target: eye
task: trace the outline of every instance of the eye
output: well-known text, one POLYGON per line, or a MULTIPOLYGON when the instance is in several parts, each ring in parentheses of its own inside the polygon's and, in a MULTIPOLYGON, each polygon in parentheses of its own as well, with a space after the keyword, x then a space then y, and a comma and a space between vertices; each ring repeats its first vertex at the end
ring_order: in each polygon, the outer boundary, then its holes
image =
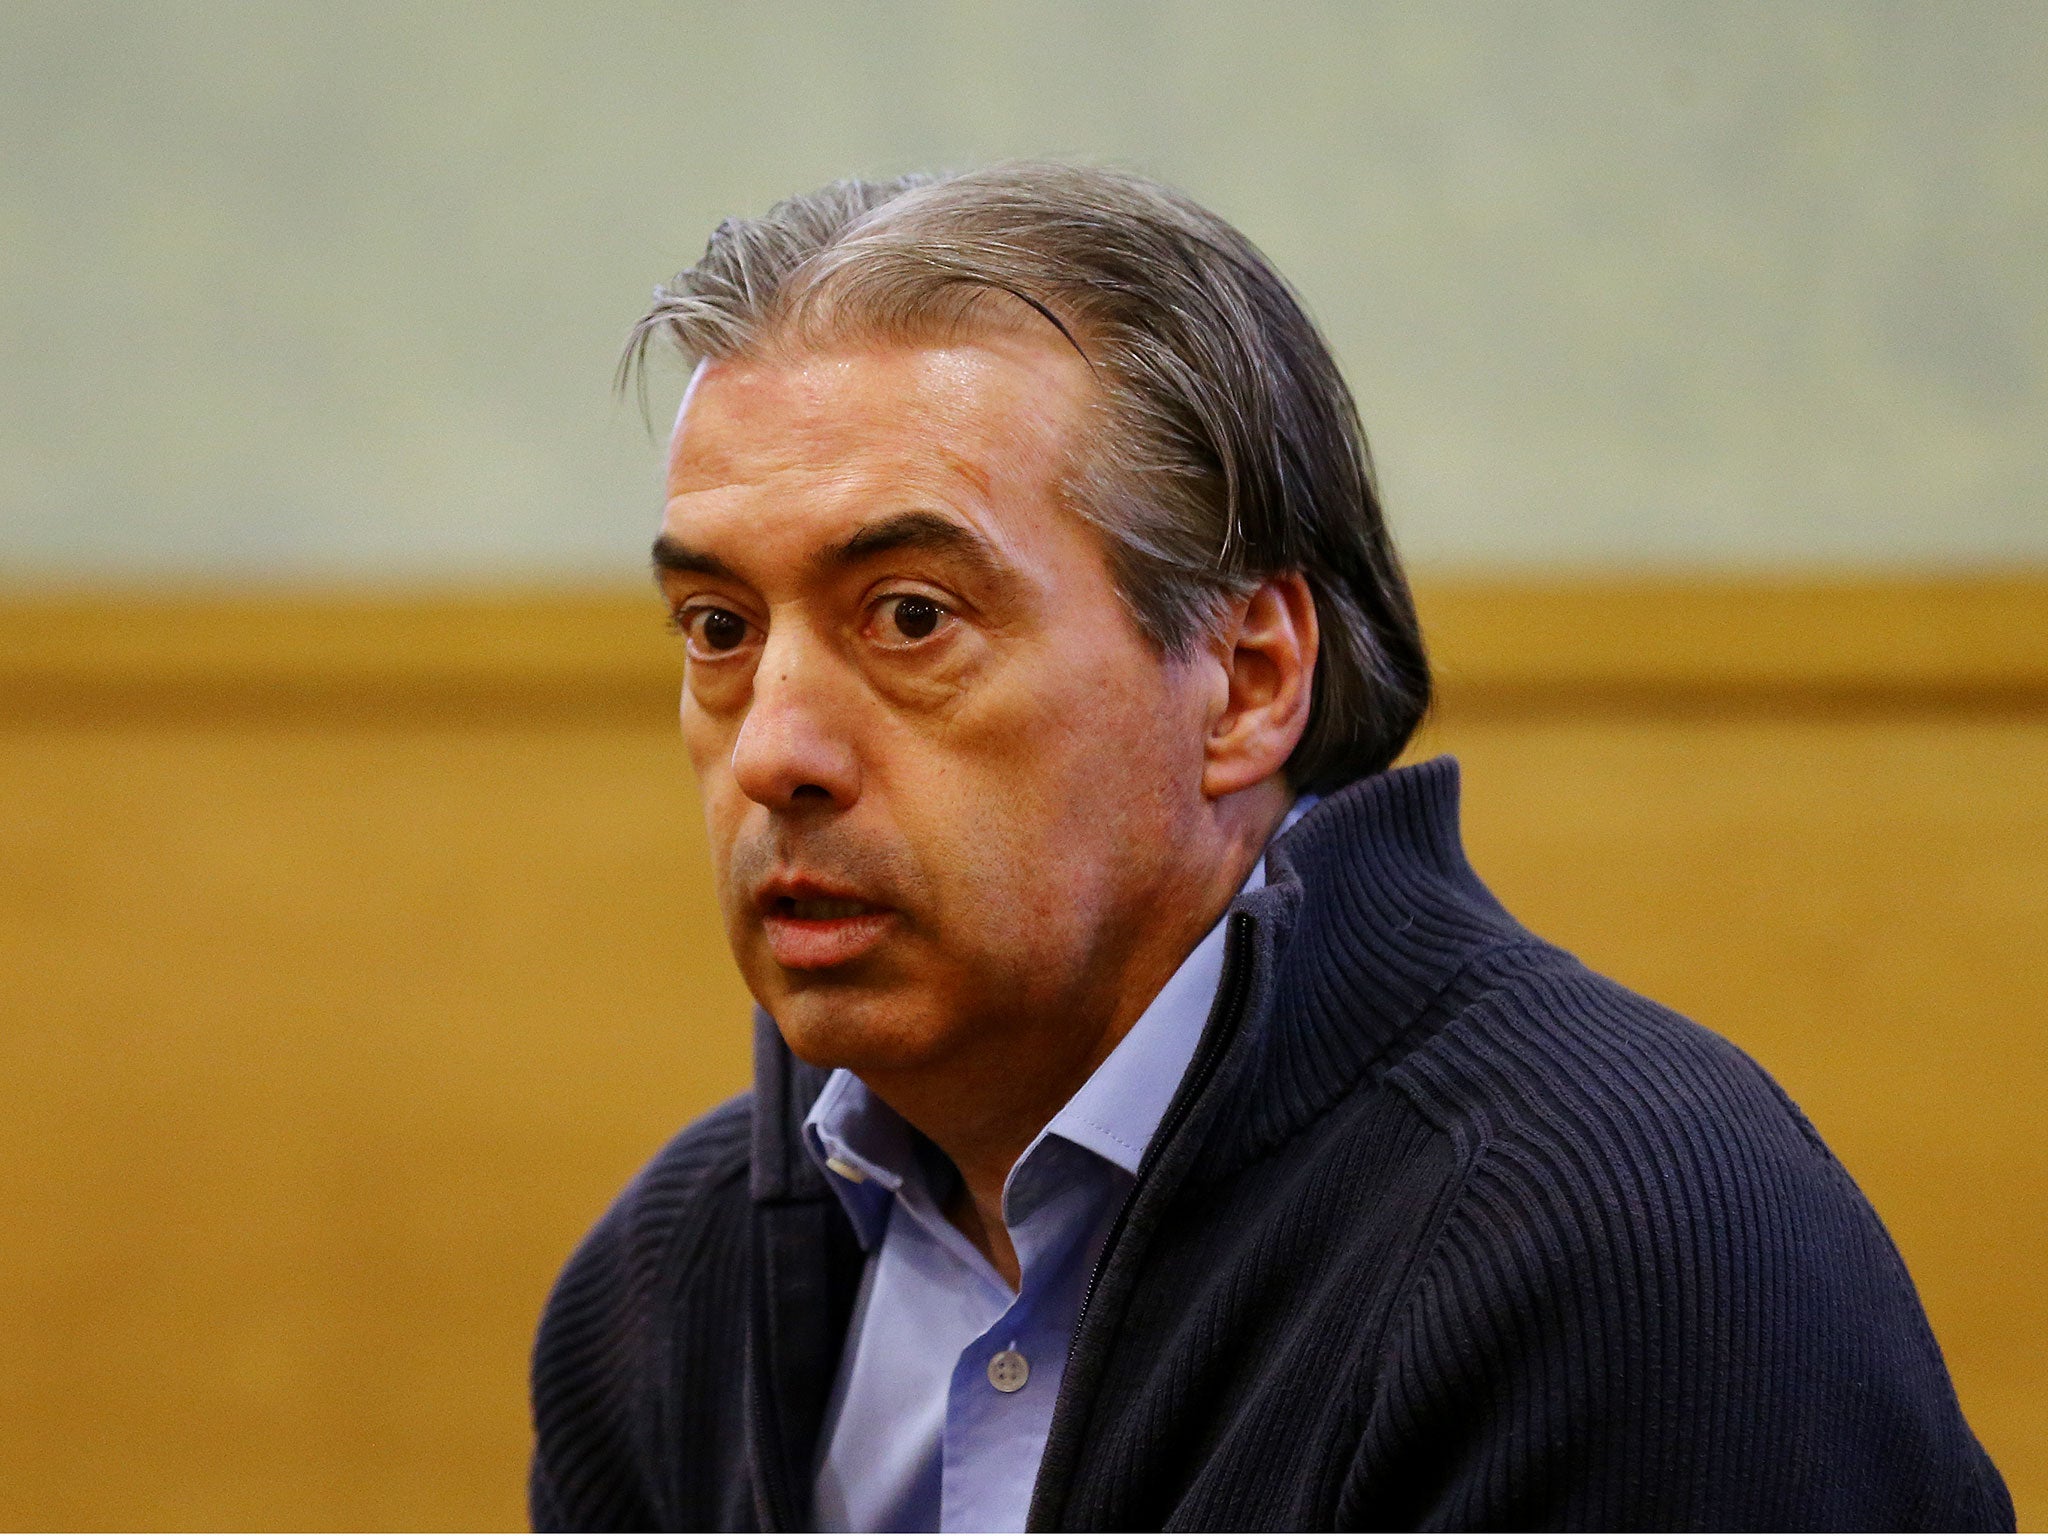
POLYGON ((746 619, 729 610, 710 606, 699 606, 678 611, 672 623, 685 637, 692 651, 702 655, 713 656, 734 650, 746 640, 749 627, 746 619))
POLYGON ((918 593, 901 593, 883 598, 876 606, 875 617, 880 632, 875 638, 884 645, 913 644, 931 637, 951 615, 943 605, 933 598, 918 593))

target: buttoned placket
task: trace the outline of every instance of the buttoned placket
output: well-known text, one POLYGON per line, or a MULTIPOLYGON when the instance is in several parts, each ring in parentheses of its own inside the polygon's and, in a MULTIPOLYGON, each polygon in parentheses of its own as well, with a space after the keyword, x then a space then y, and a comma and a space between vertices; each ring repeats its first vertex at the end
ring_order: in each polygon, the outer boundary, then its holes
POLYGON ((842 1180, 865 1245, 878 1250, 891 1222, 908 1219, 922 1231, 926 1251, 971 1285, 971 1294, 951 1293, 967 1326, 977 1330, 950 1371, 940 1444, 940 1528, 948 1530, 1002 1530, 1029 1501, 1044 1424, 1063 1375, 1070 1317, 1128 1175, 1056 1135, 1040 1135, 1007 1180, 1002 1211, 1019 1263, 1020 1285, 1014 1293, 989 1261, 941 1211, 906 1142, 856 1148, 821 1130, 822 1161, 842 1180))
POLYGON ((951 1375, 941 1449, 941 1524, 945 1530, 1001 1530, 1027 1502, 1036 1473, 1038 1439, 1063 1375, 1070 1317, 1079 1298, 1063 1294, 1083 1284, 1107 1222, 1084 1218, 1091 1204, 1114 1210, 1115 1200, 1103 1201, 1094 1181, 1123 1175, 1057 1137, 1044 1137, 1022 1158, 1005 1186, 1004 1217, 1018 1259, 1020 1284, 1013 1293, 989 1261, 939 1210, 921 1177, 906 1178, 897 1192, 898 1206, 965 1272, 974 1276, 984 1327, 958 1358, 951 1375))

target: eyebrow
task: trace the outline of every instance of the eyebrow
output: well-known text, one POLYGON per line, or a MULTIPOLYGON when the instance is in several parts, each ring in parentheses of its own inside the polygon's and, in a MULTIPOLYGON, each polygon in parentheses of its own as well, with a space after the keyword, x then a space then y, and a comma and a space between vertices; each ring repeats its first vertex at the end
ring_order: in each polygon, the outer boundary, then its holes
MULTIPOLYGON (((1009 574, 1011 568, 989 540, 971 528, 931 511, 906 511, 863 526, 835 548, 823 552, 813 560, 813 568, 825 572, 852 566, 884 554, 905 550, 925 551, 950 556, 985 577, 996 578, 1009 574)), ((655 571, 697 574, 737 582, 745 581, 733 568, 713 554, 695 548, 665 532, 655 539, 651 553, 655 571)))
POLYGON ((817 563, 828 568, 850 566, 883 554, 909 549, 948 555, 985 576, 1002 576, 1011 568, 987 539, 967 526, 931 511, 906 511, 864 526, 817 563))
POLYGON ((696 550, 664 532, 654 540, 651 553, 652 563, 656 573, 667 572, 691 573, 735 581, 740 579, 730 566, 707 552, 696 550))

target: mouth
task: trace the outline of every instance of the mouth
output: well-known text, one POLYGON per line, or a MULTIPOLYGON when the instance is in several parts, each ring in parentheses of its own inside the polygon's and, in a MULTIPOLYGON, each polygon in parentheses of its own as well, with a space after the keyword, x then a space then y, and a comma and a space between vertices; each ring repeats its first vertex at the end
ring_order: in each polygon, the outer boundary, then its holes
POLYGON ((791 970, 820 970, 842 965, 861 957, 881 941, 897 917, 892 909, 845 894, 827 891, 809 882, 773 882, 762 892, 758 903, 763 929, 771 953, 778 965, 791 970))
POLYGON ((867 915, 878 910, 866 903, 850 899, 826 898, 805 899, 782 897, 775 898, 773 915, 805 921, 828 921, 867 915))

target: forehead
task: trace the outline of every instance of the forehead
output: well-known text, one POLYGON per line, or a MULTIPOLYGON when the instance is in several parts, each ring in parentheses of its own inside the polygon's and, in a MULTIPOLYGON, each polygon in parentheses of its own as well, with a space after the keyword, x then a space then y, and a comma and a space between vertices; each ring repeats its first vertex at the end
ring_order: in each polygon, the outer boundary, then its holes
POLYGON ((702 534, 739 517, 751 524, 766 514, 791 534, 799 523, 831 523, 921 500, 936 500, 980 523, 1049 503, 1077 444, 1093 386, 1086 365, 1060 337, 1019 331, 937 343, 873 342, 791 357, 742 357, 705 363, 690 383, 671 443, 665 532, 702 534))

